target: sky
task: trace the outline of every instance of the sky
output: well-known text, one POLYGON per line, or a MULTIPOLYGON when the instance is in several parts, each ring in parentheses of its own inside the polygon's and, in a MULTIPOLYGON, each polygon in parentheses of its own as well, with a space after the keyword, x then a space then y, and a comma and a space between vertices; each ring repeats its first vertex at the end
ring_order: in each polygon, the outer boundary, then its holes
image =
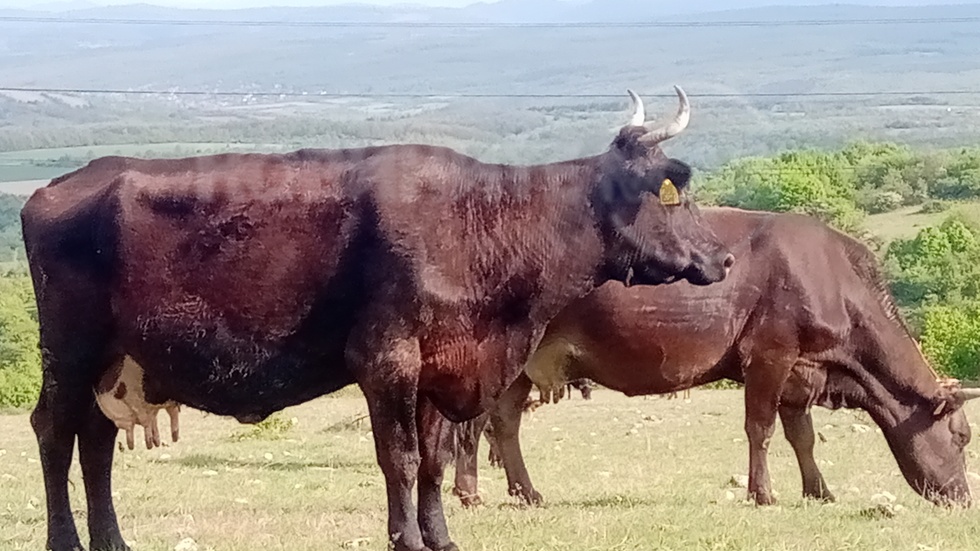
MULTIPOLYGON (((0 0, 0 8, 30 8, 49 5, 72 5, 76 3, 94 5, 114 5, 139 3, 181 8, 211 8, 218 9, 264 7, 295 7, 322 6, 357 3, 379 5, 410 4, 446 7, 460 7, 479 2, 493 3, 499 0, 0 0)), ((924 5, 947 4, 980 4, 980 0, 813 0, 812 4, 829 4, 834 3, 876 5, 924 5)), ((754 2, 746 2, 738 0, 725 1, 725 8, 737 9, 747 3, 758 5, 758 1, 754 2)), ((772 0, 769 4, 778 5, 781 0, 772 0)), ((649 0, 653 1, 683 1, 681 0, 649 0)), ((561 0, 567 1, 582 2, 586 0, 561 0)), ((797 5, 802 2, 792 2, 797 5)))
MULTIPOLYGON (((295 7, 320 6, 359 3, 365 4, 384 5, 402 4, 409 3, 429 6, 460 7, 475 3, 475 0, 323 0, 174 0, 87 0, 87 3, 98 5, 111 5, 141 3, 180 8, 239 8, 262 7, 295 7)), ((31 8, 48 4, 73 3, 60 0, 0 0, 0 8, 31 8)), ((497 0, 482 0, 488 3, 492 3, 497 0)))

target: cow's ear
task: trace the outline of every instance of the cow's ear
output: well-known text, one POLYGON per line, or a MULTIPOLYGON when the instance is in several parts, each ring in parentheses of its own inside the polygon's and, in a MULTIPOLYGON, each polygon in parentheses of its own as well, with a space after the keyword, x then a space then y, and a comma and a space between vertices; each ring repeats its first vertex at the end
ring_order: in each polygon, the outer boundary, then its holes
POLYGON ((957 400, 954 394, 943 392, 941 396, 937 396, 933 401, 933 414, 938 420, 952 413, 964 405, 962 401, 957 400))
POLYGON ((980 398, 980 389, 976 388, 962 388, 960 382, 955 379, 944 379, 939 381, 941 387, 933 401, 933 412, 936 417, 942 417, 950 414, 961 408, 966 401, 974 399, 980 398))
POLYGON ((692 174, 692 168, 687 164, 682 161, 674 159, 668 159, 665 171, 665 178, 669 180, 680 192, 688 188, 692 174))

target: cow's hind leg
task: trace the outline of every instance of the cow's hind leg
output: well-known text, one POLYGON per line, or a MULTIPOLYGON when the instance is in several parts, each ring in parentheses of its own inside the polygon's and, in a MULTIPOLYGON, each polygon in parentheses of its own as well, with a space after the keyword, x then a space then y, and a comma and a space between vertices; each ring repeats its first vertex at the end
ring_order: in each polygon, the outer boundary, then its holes
POLYGON ((427 398, 420 396, 417 408, 417 425, 419 433, 419 446, 421 461, 418 477, 418 521, 423 540, 427 547, 435 551, 458 551, 456 546, 450 539, 444 513, 441 490, 445 467, 452 458, 453 444, 452 423, 443 416, 427 398))
POLYGON ((112 502, 111 489, 111 470, 113 459, 115 441, 118 429, 113 422, 106 418, 93 400, 78 436, 79 448, 79 460, 83 475, 87 501, 87 522, 89 531, 91 551, 128 551, 129 549, 122 537, 112 502))
MULTIPOLYGON (((122 538, 113 507, 111 493, 111 470, 114 440, 119 429, 98 410, 90 382, 55 380, 56 369, 48 367, 44 376, 45 380, 38 403, 31 416, 31 422, 37 438, 45 486, 48 521, 47 548, 52 551, 83 550, 70 508, 68 490, 68 472, 71 464, 76 435, 78 439, 79 455, 87 502, 87 519, 91 551, 125 551, 129 549, 122 538)), ((48 360, 47 366, 56 365, 56 361, 48 360)))
POLYGON ((456 425, 457 437, 456 447, 454 487, 452 493, 458 497, 464 507, 474 507, 482 505, 482 499, 479 494, 478 485, 478 453, 480 438, 489 421, 489 414, 485 413, 475 418, 456 425))
POLYGON ((51 551, 73 551, 83 549, 72 514, 69 501, 68 474, 72 459, 79 419, 84 409, 84 392, 53 380, 50 372, 45 372, 44 381, 38 402, 30 417, 32 427, 37 439, 46 495, 47 521, 47 549, 51 551))
POLYGON ((113 442, 117 428, 103 416, 95 401, 94 388, 108 361, 107 349, 111 318, 103 287, 86 277, 71 277, 71 291, 40 285, 38 305, 41 329, 43 384, 37 405, 30 418, 37 438, 45 486, 48 524, 48 549, 55 551, 82 549, 69 505, 68 475, 77 436, 88 507, 88 523, 93 551, 128 550, 121 537, 111 500, 110 484, 113 442))
POLYGON ((785 436, 794 450, 799 466, 802 478, 803 497, 829 502, 834 502, 835 498, 828 488, 814 458, 815 439, 811 415, 806 409, 780 405, 779 412, 785 436))
POLYGON ((484 428, 483 433, 487 440, 488 444, 488 462, 491 467, 498 468, 503 468, 503 460, 497 439, 493 429, 493 425, 488 422, 484 428))

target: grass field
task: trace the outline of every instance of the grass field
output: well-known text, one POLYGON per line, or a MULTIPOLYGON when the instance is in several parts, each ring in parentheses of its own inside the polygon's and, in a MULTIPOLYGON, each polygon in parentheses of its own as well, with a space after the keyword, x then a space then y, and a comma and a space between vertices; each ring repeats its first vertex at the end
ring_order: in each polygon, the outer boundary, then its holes
POLYGON ((899 238, 908 238, 913 237, 924 228, 940 224, 947 218, 953 215, 960 215, 976 223, 980 223, 980 202, 964 202, 953 204, 948 210, 936 213, 920 213, 921 206, 908 207, 885 213, 868 216, 864 226, 887 242, 899 238))
MULTIPOLYGON (((764 550, 974 550, 980 537, 980 510, 938 510, 913 493, 901 477, 880 433, 859 426, 874 426, 862 413, 815 411, 816 426, 827 442, 817 442, 817 457, 839 503, 826 506, 803 501, 794 457, 778 430, 771 449, 771 466, 781 505, 761 509, 743 502, 745 490, 729 484, 732 477, 746 472, 747 453, 742 424, 742 396, 738 390, 694 390, 691 402, 626 397, 600 389, 589 402, 577 398, 542 408, 525 420, 522 440, 532 477, 548 502, 542 508, 520 508, 506 493, 502 471, 486 467, 486 445, 481 452, 481 489, 486 505, 476 511, 463 510, 444 484, 444 495, 451 530, 463 551, 565 549, 764 550), (875 515, 874 505, 884 491, 895 495, 895 517, 875 515)), ((362 397, 349 392, 286 410, 285 419, 295 418, 299 423, 275 439, 276 432, 239 439, 253 428, 190 410, 183 413, 181 442, 151 451, 140 449, 116 453, 114 493, 124 535, 136 550, 172 550, 180 541, 191 537, 201 551, 362 549, 385 550, 384 488, 367 422, 349 423, 367 411, 362 397)), ((35 442, 26 413, 0 417, 0 549, 15 551, 43 549, 45 535, 44 494, 35 442)), ((72 468, 73 506, 84 537, 84 501, 78 464, 72 468)), ((980 445, 975 441, 968 447, 970 469, 980 469, 980 445)), ((980 406, 969 406, 968 416, 980 419, 980 406)), ((970 475, 976 493, 978 476, 970 475)))

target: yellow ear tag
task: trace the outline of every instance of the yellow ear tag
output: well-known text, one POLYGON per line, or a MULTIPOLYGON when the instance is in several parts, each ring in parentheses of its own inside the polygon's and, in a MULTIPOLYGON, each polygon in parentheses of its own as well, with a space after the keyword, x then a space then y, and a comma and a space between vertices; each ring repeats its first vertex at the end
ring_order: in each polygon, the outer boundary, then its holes
POLYGON ((666 206, 675 206, 680 204, 680 197, 677 189, 670 179, 664 179, 659 192, 659 197, 662 204, 666 206))

